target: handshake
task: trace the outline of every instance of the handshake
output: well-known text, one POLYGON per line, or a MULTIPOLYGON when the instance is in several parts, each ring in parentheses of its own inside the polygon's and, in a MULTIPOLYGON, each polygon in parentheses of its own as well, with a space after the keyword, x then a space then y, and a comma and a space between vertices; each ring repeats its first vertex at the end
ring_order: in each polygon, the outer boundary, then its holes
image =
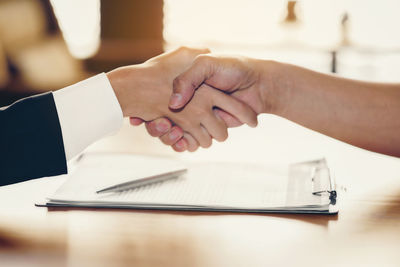
POLYGON ((255 128, 258 114, 270 113, 349 144, 380 153, 400 157, 400 83, 378 83, 347 79, 280 62, 240 57, 226 57, 210 54, 208 50, 182 48, 153 58, 142 64, 118 68, 106 74, 109 80, 102 75, 54 92, 27 98, 0 109, 0 149, 6 152, 0 154, 0 178, 0 186, 33 178, 63 174, 67 171, 66 161, 79 153, 92 141, 119 127, 121 121, 120 110, 125 117, 130 117, 131 124, 138 125, 144 122, 149 133, 177 151, 194 151, 200 147, 208 148, 212 143, 212 139, 223 142, 228 136, 227 128, 246 124, 255 128), (88 98, 96 93, 99 97, 93 97, 92 105, 87 105, 88 98), (93 114, 98 114, 99 121, 90 121, 93 114), (19 123, 25 120, 28 113, 30 118, 25 124, 19 123), (109 83, 114 91, 117 102, 110 88, 109 83), (109 130, 103 127, 110 122, 109 130), (80 98, 75 105, 74 98, 80 98), (75 120, 77 114, 83 117, 75 120), (90 129, 85 129, 88 122, 90 129), (22 169, 20 162, 25 162, 22 169))
POLYGON ((107 74, 125 117, 130 117, 131 125, 139 125, 144 122, 150 135, 160 138, 163 143, 171 146, 176 151, 195 151, 200 146, 207 149, 212 143, 212 139, 223 142, 228 136, 227 128, 246 124, 252 127, 257 126, 257 115, 261 113, 269 113, 276 111, 278 94, 274 92, 273 66, 274 62, 240 57, 220 57, 210 54, 208 49, 194 49, 182 47, 174 51, 153 58, 142 64, 118 68, 107 74))

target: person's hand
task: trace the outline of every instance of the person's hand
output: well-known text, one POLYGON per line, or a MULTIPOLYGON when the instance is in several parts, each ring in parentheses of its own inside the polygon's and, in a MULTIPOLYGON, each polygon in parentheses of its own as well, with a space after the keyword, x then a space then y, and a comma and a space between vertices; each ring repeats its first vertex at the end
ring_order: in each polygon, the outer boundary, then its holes
MULTIPOLYGON (((264 113, 269 113, 273 107, 275 97, 271 92, 274 86, 273 71, 268 61, 264 61, 245 57, 226 57, 207 54, 209 55, 198 55, 191 66, 184 72, 175 78, 173 84, 173 93, 171 97, 169 105, 171 109, 181 109, 188 103, 193 96, 196 90, 203 84, 205 84, 228 93, 252 107, 257 114, 264 113)), ((220 111, 218 112, 228 125, 232 124, 230 115, 220 111)))
POLYGON ((171 111, 168 107, 168 100, 172 90, 173 79, 180 73, 185 71, 197 55, 207 52, 206 50, 198 50, 185 48, 181 48, 172 52, 161 55, 139 65, 124 67, 112 71, 107 74, 114 89, 118 100, 121 106, 124 116, 135 117, 139 118, 145 121, 150 121, 162 117, 166 117, 172 120, 174 124, 180 127, 184 131, 183 135, 187 141, 187 146, 188 150, 196 150, 191 144, 207 147, 211 145, 211 137, 221 142, 227 138, 227 127, 224 121, 214 114, 214 107, 221 108, 236 117, 242 122, 254 126, 257 124, 257 120, 256 115, 253 110, 246 105, 223 93, 207 86, 203 86, 198 89, 198 93, 186 107, 184 110, 177 112, 171 111))

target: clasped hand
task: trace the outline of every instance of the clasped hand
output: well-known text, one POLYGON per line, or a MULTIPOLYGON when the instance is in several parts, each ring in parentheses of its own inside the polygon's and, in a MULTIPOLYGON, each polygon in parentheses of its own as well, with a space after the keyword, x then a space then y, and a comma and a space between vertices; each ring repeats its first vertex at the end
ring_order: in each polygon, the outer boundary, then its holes
POLYGON ((107 74, 123 111, 124 116, 129 117, 132 125, 138 125, 144 122, 150 135, 160 138, 163 143, 170 145, 177 151, 194 151, 200 146, 206 148, 212 144, 212 139, 223 142, 228 136, 227 128, 246 124, 254 128, 257 124, 257 115, 265 110, 264 96, 260 81, 261 77, 254 66, 257 62, 247 58, 221 58, 208 54, 210 50, 202 49, 180 48, 153 58, 142 64, 119 68, 108 73, 107 74))

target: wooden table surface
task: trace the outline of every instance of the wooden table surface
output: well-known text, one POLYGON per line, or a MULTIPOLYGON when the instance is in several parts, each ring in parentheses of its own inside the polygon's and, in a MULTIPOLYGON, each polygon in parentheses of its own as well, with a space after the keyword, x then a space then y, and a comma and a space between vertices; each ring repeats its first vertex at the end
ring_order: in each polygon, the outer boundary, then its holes
POLYGON ((177 154, 146 135, 143 128, 132 128, 125 124, 119 134, 101 141, 88 149, 94 151, 120 151, 145 154, 166 155, 180 159, 195 161, 212 160, 258 162, 292 162, 325 156, 336 177, 337 182, 341 189, 339 214, 334 216, 312 215, 290 215, 147 211, 96 209, 50 209, 34 207, 34 202, 51 194, 64 181, 65 177, 44 178, 0 188, 0 266, 268 266, 400 266, 400 160, 357 149, 273 116, 263 116, 258 129, 240 128, 230 130, 231 138, 225 143, 217 143, 212 148, 194 153, 177 154))

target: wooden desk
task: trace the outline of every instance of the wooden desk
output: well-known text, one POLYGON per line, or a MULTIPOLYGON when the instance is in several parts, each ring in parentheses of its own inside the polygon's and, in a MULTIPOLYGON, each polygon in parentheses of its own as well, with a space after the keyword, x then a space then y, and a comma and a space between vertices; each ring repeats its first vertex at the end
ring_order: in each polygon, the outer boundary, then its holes
POLYGON ((227 143, 219 144, 208 150, 178 155, 145 135, 143 129, 134 129, 127 126, 117 135, 94 145, 90 150, 130 151, 137 153, 170 155, 187 160, 220 159, 231 161, 243 160, 252 162, 297 161, 325 155, 336 176, 337 182, 348 189, 340 197, 340 213, 336 216, 304 215, 274 215, 215 213, 138 211, 131 210, 47 209, 34 207, 33 203, 38 199, 50 194, 63 182, 64 177, 46 178, 0 188, 0 266, 268 266, 400 266, 400 160, 360 150, 322 136, 283 120, 270 116, 264 116, 258 129, 238 128, 231 131, 231 138, 227 143))

